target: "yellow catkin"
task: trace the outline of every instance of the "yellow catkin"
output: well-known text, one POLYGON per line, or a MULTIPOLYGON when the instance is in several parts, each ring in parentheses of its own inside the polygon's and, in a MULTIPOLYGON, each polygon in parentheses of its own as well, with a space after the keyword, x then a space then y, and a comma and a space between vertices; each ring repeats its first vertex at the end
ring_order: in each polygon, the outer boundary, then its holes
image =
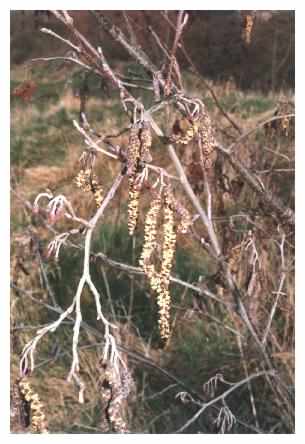
POLYGON ((129 234, 132 236, 134 233, 137 223, 139 212, 139 205, 140 189, 140 185, 136 183, 136 179, 134 178, 129 178, 129 191, 128 214, 128 226, 129 234))
POLYGON ((157 301, 159 308, 159 318, 158 322, 160 334, 160 337, 165 341, 167 341, 170 336, 170 315, 171 299, 169 290, 165 288, 163 288, 158 294, 157 301))
POLYGON ((148 163, 152 161, 152 158, 150 150, 152 145, 152 139, 150 127, 148 122, 144 122, 141 130, 139 135, 141 144, 140 153, 140 155, 141 161, 146 162, 148 163))
POLYGON ((213 164, 214 152, 216 147, 216 143, 210 118, 206 111, 204 109, 196 119, 191 120, 184 118, 176 121, 173 128, 174 132, 169 139, 171 143, 178 145, 186 145, 195 139, 198 141, 200 149, 200 162, 205 170, 209 169, 213 164))
POLYGON ((171 300, 169 291, 170 275, 175 252, 176 240, 176 235, 174 227, 174 213, 172 207, 172 201, 171 197, 168 193, 165 197, 164 206, 163 242, 162 251, 161 278, 160 286, 158 290, 159 321, 160 335, 162 339, 167 340, 170 334, 170 314, 171 300))
POLYGON ((102 186, 97 179, 98 178, 94 175, 92 175, 92 176, 90 179, 90 190, 93 194, 94 198, 97 208, 99 208, 104 198, 104 194, 102 186))
POLYGON ((204 169, 210 169, 213 163, 213 156, 216 146, 216 141, 214 137, 213 130, 210 118, 208 114, 204 110, 199 120, 198 138, 200 150, 200 161, 204 169))
POLYGON ((104 196, 103 189, 100 185, 94 192, 94 197, 97 208, 99 208, 100 207, 102 202, 103 202, 104 196))
POLYGON ((137 125, 135 125, 131 128, 130 133, 129 140, 127 150, 127 175, 133 177, 137 171, 138 163, 140 157, 140 153, 141 143, 139 136, 139 129, 137 125))
POLYGON ((104 197, 103 188, 99 182, 96 175, 92 173, 91 169, 82 170, 82 168, 76 177, 74 181, 78 188, 85 192, 92 192, 97 208, 99 208, 102 202, 104 197))
POLYGON ((170 138, 170 141, 175 144, 179 144, 186 145, 191 142, 196 135, 197 135, 199 128, 199 126, 197 122, 189 122, 189 126, 186 128, 181 127, 180 123, 179 126, 179 132, 176 134, 172 134, 170 138))
POLYGON ((171 301, 169 289, 170 276, 175 250, 176 238, 174 223, 173 198, 167 191, 162 201, 158 196, 152 203, 145 220, 144 243, 142 253, 140 259, 140 264, 148 278, 151 287, 157 294, 157 302, 159 314, 159 329, 161 338, 166 341, 170 335, 170 315, 171 301), (157 236, 158 216, 160 212, 163 203, 163 241, 162 248, 161 269, 159 273, 156 269, 156 265, 152 263, 152 256, 157 247, 157 236))
POLYGON ((30 403, 30 407, 31 413, 30 412, 31 431, 35 433, 48 433, 47 425, 46 421, 46 417, 43 411, 43 405, 41 402, 38 394, 34 392, 27 378, 23 378, 19 381, 18 385, 21 395, 26 402, 30 403))
POLYGON ((149 149, 146 146, 147 142, 144 134, 141 141, 141 134, 142 130, 140 130, 138 125, 134 125, 131 129, 130 133, 128 146, 127 151, 127 172, 129 184, 128 218, 128 226, 129 234, 133 235, 136 227, 138 218, 139 208, 140 189, 141 187, 139 183, 137 183, 137 176, 139 165, 141 155, 142 145, 144 145, 144 149, 149 149))
POLYGON ((151 162, 152 158, 150 151, 152 143, 152 139, 150 127, 148 122, 143 122, 133 126, 131 129, 130 134, 127 152, 127 172, 129 183, 128 221, 129 234, 133 235, 137 224, 139 209, 139 202, 141 189, 141 185, 138 181, 138 173, 143 169, 144 163, 151 162))
POLYGON ((145 221, 144 236, 144 242, 142 251, 139 263, 150 280, 151 286, 155 289, 158 281, 155 268, 151 261, 153 252, 157 246, 157 230, 158 216, 161 209, 161 197, 159 196, 152 201, 150 209, 147 213, 145 221))
POLYGON ((89 192, 90 190, 90 179, 91 169, 87 169, 85 170, 81 169, 78 174, 74 179, 76 186, 86 192, 89 192))

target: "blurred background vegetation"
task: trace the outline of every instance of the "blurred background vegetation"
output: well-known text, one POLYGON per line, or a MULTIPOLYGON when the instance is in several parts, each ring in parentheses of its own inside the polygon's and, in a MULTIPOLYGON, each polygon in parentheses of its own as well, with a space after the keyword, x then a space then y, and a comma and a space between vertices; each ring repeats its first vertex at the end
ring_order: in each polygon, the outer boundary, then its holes
MULTIPOLYGON (((81 270, 82 255, 78 248, 62 248, 58 262, 47 261, 31 247, 31 239, 38 239, 39 251, 44 251, 52 235, 31 213, 25 205, 26 200, 32 202, 38 193, 46 190, 67 195, 80 216, 86 218, 94 212, 94 201, 83 195, 72 182, 79 169, 78 160, 83 148, 80 137, 73 127, 72 120, 80 117, 80 90, 85 74, 77 68, 60 62, 46 63, 30 63, 31 58, 63 55, 66 49, 59 41, 38 31, 44 25, 64 36, 64 28, 52 15, 35 13, 31 11, 11 11, 11 246, 11 277, 13 288, 11 299, 12 380, 17 377, 20 354, 24 344, 34 336, 37 327, 56 319, 58 315, 43 304, 50 304, 50 287, 61 307, 67 307, 74 296, 81 270), (13 94, 19 85, 28 80, 34 81, 35 88, 29 101, 13 94)), ((190 403, 184 403, 175 396, 182 391, 193 391, 204 395, 203 384, 218 373, 224 374, 226 380, 237 381, 244 378, 245 371, 234 329, 234 323, 225 310, 209 301, 202 302, 193 292, 172 284, 174 333, 165 352, 160 348, 157 324, 157 308, 144 277, 130 276, 97 260, 92 262, 92 277, 103 296, 103 308, 109 319, 120 326, 120 333, 135 383, 127 408, 129 426, 133 433, 171 433, 183 425, 199 409, 190 403)), ((273 116, 282 101, 294 104, 294 15, 293 11, 265 12, 255 23, 251 44, 246 46, 242 40, 239 11, 190 11, 190 20, 184 35, 184 44, 200 75, 194 74, 182 54, 179 61, 187 91, 203 100, 209 111, 219 139, 226 145, 230 144, 236 135, 215 104, 207 87, 211 86, 225 110, 244 131, 273 116)), ((83 318, 92 328, 92 333, 84 329, 81 336, 81 368, 87 387, 85 405, 77 403, 77 389, 65 381, 70 361, 72 322, 68 321, 55 333, 43 339, 38 348, 37 358, 38 367, 32 380, 45 405, 51 432, 56 433, 99 433, 99 411, 96 369, 100 344, 95 332, 99 330, 91 294, 85 291, 83 297, 83 318)), ((255 159, 257 172, 267 170, 271 164, 275 172, 270 180, 261 174, 272 190, 293 207, 294 153, 292 139, 281 134, 268 139, 262 127, 249 138, 249 152, 241 151, 242 160, 255 159), (282 155, 259 154, 261 145, 282 155), (281 174, 275 171, 288 170, 281 174)), ((123 186, 114 200, 94 238, 93 253, 102 252, 117 261, 137 266, 143 238, 143 220, 150 201, 143 199, 139 230, 134 238, 129 237, 127 227, 127 193, 123 186)), ((265 383, 252 384, 258 417, 254 420, 247 385, 227 401, 237 420, 230 433, 293 433, 291 417, 285 414, 265 383)), ((100 79, 89 74, 87 81, 87 118, 97 131, 113 133, 129 123, 121 108, 120 102, 100 79)), ((274 359, 293 395, 294 274, 285 281, 286 296, 276 317, 272 332, 281 344, 280 350, 274 359)), ((98 29, 89 11, 74 11, 75 25, 95 46, 102 42, 104 52, 116 70, 127 76, 141 71, 119 46, 98 29)), ((173 274, 188 282, 197 284, 214 273, 213 266, 191 239, 180 236, 173 274)), ((149 26, 169 40, 170 30, 153 11, 133 11, 128 13, 143 49, 150 48, 150 56, 157 63, 161 56, 159 48, 153 44, 149 26)), ((212 409, 187 428, 187 433, 218 433, 217 412, 212 409)), ((255 199, 247 188, 238 201, 227 205, 226 215, 256 207, 255 199)), ((99 160, 96 169, 106 185, 118 171, 118 165, 104 158, 99 160)), ((272 300, 271 294, 277 287, 277 259, 270 269, 270 294, 262 294, 261 311, 269 312, 272 300)), ((155 165, 167 165, 164 148, 155 140, 154 157, 155 165)), ((245 352, 249 370, 255 371, 259 365, 259 358, 250 346, 245 352)), ((107 11, 109 18, 118 25, 125 27, 121 11, 107 11)), ((61 224, 56 228, 60 231, 72 226, 61 224)), ((269 239, 267 234, 265 244, 271 254, 269 239)), ((123 135, 119 143, 124 144, 128 139, 123 135)), ((250 228, 241 224, 241 231, 250 228)))

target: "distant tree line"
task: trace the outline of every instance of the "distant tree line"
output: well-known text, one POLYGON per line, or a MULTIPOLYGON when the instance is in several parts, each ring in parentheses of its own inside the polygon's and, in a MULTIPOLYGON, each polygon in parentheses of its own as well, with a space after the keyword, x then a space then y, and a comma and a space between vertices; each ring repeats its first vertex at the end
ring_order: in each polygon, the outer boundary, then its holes
MULTIPOLYGON (((213 81, 222 81, 233 80, 240 89, 260 89, 264 91, 294 88, 294 62, 295 58, 294 41, 294 11, 212 11, 189 11, 190 19, 184 35, 184 45, 189 55, 200 72, 213 81), (244 15, 250 13, 254 16, 251 42, 246 43, 243 39, 244 15)), ((38 34, 36 40, 32 30, 45 26, 51 21, 52 25, 58 26, 49 10, 11 11, 11 29, 12 63, 21 63, 33 56, 41 56, 41 44, 39 40, 43 38, 47 46, 51 44, 48 39, 38 34)), ((156 33, 167 39, 171 37, 171 31, 165 21, 161 22, 158 14, 154 11, 128 11, 128 19, 137 32, 138 43, 145 49, 150 49, 151 58, 160 62, 161 49, 157 46, 152 34, 156 33)), ((93 43, 98 44, 102 37, 102 32, 93 33, 96 26, 95 20, 90 11, 73 11, 72 14, 80 30, 89 37, 93 43)), ((111 46, 104 49, 112 54, 112 60, 122 61, 126 60, 126 55, 120 46, 114 42, 111 46)), ((122 11, 104 11, 114 23, 126 29, 127 25, 122 11)), ((184 68, 189 67, 189 63, 180 51, 177 55, 180 65, 184 68)), ((165 13, 170 18, 174 11, 169 11, 165 13)))

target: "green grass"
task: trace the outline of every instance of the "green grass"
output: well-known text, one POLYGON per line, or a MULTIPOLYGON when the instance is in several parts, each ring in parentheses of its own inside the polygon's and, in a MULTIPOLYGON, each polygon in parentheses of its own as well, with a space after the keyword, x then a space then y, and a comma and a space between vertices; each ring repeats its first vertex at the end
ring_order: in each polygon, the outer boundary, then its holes
MULTIPOLYGON (((59 103, 67 92, 77 91, 83 77, 78 72, 70 74, 70 79, 60 78, 59 80, 52 70, 47 82, 45 76, 31 76, 37 83, 37 88, 29 102, 25 102, 19 97, 11 96, 11 164, 27 168, 38 165, 60 165, 65 158, 67 143, 81 143, 80 137, 72 123, 73 118, 78 120, 79 110, 76 99, 75 108, 64 109, 59 103)), ((88 78, 89 97, 87 116, 93 127, 99 128, 115 126, 111 132, 116 132, 116 128, 129 124, 122 110, 119 100, 115 99, 105 106, 94 103, 90 104, 90 99, 97 98, 109 102, 101 87, 101 80, 91 74, 88 78), (115 120, 115 125, 111 122, 115 120)), ((22 72, 12 70, 11 77, 11 94, 22 82, 22 72)), ((42 68, 37 65, 37 69, 41 73, 42 68)))
POLYGON ((276 103, 274 100, 268 98, 260 97, 249 97, 251 98, 246 98, 240 102, 240 108, 241 114, 243 118, 249 118, 251 115, 256 114, 262 113, 272 109, 275 107, 276 103))
POLYGON ((237 91, 221 97, 220 102, 224 109, 235 114, 240 115, 241 118, 246 119, 250 118, 252 116, 271 110, 275 107, 276 103, 274 99, 259 95, 253 96, 248 96, 237 91))
MULTIPOLYGON (((12 96, 11 101, 11 164, 18 166, 29 167, 41 164, 48 165, 56 165, 63 161, 65 157, 67 134, 72 125, 71 119, 66 110, 62 108, 49 115, 48 114, 51 105, 57 104, 63 91, 65 83, 64 81, 55 82, 40 83, 30 102, 24 102, 21 98, 12 96)), ((11 80, 11 91, 21 83, 15 80, 11 80)))
POLYGON ((49 132, 44 122, 35 122, 31 128, 27 128, 22 132, 18 134, 12 132, 11 137, 11 164, 13 165, 25 167, 30 167, 42 164, 45 165, 59 165, 64 160, 66 151, 64 134, 60 132, 55 134, 49 132))

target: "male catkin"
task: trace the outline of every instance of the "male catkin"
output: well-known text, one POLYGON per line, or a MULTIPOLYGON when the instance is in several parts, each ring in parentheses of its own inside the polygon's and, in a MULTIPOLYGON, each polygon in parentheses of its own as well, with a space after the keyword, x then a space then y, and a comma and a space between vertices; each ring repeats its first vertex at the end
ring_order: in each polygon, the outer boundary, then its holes
POLYGON ((28 379, 29 378, 24 377, 18 381, 18 386, 21 398, 26 402, 30 404, 30 421, 31 431, 35 433, 48 433, 46 417, 43 411, 43 405, 41 402, 38 394, 34 392, 28 379))

